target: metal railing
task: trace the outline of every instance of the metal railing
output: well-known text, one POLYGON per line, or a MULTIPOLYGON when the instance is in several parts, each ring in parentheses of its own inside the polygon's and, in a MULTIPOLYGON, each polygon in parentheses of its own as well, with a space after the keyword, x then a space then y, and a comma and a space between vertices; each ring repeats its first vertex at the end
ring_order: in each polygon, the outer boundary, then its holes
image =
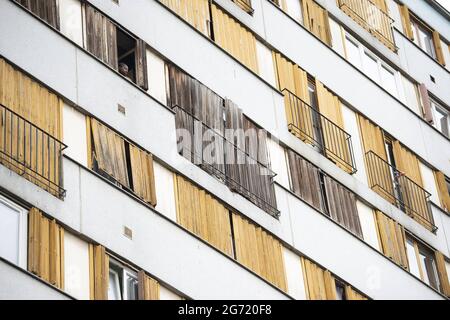
POLYGON ((370 32, 393 51, 397 50, 393 34, 392 25, 394 20, 385 12, 370 0, 338 0, 338 4, 341 10, 343 11, 359 24, 370 32))
POLYGON ((62 152, 66 147, 66 145, 54 137, 42 130, 32 123, 8 108, 0 104, 0 163, 40 187, 57 197, 63 198, 66 192, 62 187, 62 152))
POLYGON ((430 205, 428 201, 431 194, 387 162, 372 151, 366 152, 366 160, 370 185, 371 188, 383 197, 433 232, 437 229, 435 225, 430 205))
POLYGON ((285 105, 288 122, 288 127, 289 131, 304 141, 318 148, 321 153, 341 167, 346 171, 352 174, 357 171, 353 152, 351 139, 351 135, 330 120, 286 88, 282 90, 285 98, 285 105))
MULTIPOLYGON (((275 177, 275 173, 270 169, 268 164, 264 164, 256 159, 257 155, 243 149, 239 147, 234 143, 232 134, 223 134, 219 129, 208 126, 196 117, 179 106, 173 106, 177 117, 182 117, 182 121, 185 128, 181 128, 177 127, 177 134, 178 152, 183 156, 209 173, 225 183, 230 189, 240 194, 262 209, 273 216, 278 217, 280 212, 276 207, 273 178, 275 177)), ((257 150, 255 147, 250 149, 257 150)))

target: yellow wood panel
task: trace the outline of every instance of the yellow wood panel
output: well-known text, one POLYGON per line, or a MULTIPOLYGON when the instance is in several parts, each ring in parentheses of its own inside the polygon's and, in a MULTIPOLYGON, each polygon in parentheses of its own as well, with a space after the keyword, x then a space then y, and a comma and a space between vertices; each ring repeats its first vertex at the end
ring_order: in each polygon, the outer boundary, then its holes
POLYGON ((141 198, 152 205, 152 206, 156 206, 156 195, 153 164, 153 159, 152 155, 130 144, 130 158, 133 182, 133 191, 141 198))
POLYGON ((345 292, 346 300, 368 300, 368 298, 354 290, 350 285, 346 285, 345 288, 345 292))
POLYGON ((332 274, 327 270, 325 270, 309 260, 301 256, 301 262, 304 276, 306 293, 309 300, 336 300, 336 289, 335 280, 332 274))
POLYGON ((448 211, 450 210, 450 196, 446 181, 445 176, 442 172, 438 171, 435 171, 434 174, 439 197, 441 204, 442 208, 443 208, 448 211))
POLYGON ((407 6, 404 4, 399 4, 399 7, 402 21, 403 29, 404 32, 406 36, 407 37, 412 40, 414 40, 413 32, 411 23, 409 10, 407 6))
POLYGON ((100 245, 96 245, 90 244, 89 252, 90 258, 90 284, 91 300, 108 300, 109 271, 109 258, 104 247, 100 245))
POLYGON ((182 18, 198 30, 205 35, 209 37, 210 33, 209 20, 210 22, 209 5, 208 0, 158 0, 172 10, 182 18))
POLYGON ((64 245, 64 229, 56 223, 56 221, 43 217, 42 213, 37 208, 32 208, 29 213, 28 256, 28 270, 53 285, 61 289, 64 289, 64 253, 63 249, 64 245))
POLYGON ((216 43, 238 60, 254 72, 258 74, 258 63, 256 51, 256 38, 253 33, 243 26, 236 20, 212 3, 211 7, 214 35, 216 43))
POLYGON ((436 252, 436 264, 439 278, 440 282, 441 292, 447 296, 448 297, 450 297, 450 284, 448 275, 445 262, 445 258, 443 254, 441 252, 437 251, 436 252))
POLYGON ((186 229, 192 232, 218 249, 230 256, 233 256, 229 210, 216 199, 205 191, 199 188, 179 175, 175 175, 175 191, 177 214, 177 222, 186 229))
POLYGON ((241 263, 256 273, 282 290, 287 291, 287 287, 281 243, 262 229, 236 213, 232 213, 233 225, 236 253, 236 259, 241 263))
POLYGON ((160 284, 154 279, 147 275, 144 271, 140 271, 138 274, 139 288, 139 300, 160 300, 160 284))

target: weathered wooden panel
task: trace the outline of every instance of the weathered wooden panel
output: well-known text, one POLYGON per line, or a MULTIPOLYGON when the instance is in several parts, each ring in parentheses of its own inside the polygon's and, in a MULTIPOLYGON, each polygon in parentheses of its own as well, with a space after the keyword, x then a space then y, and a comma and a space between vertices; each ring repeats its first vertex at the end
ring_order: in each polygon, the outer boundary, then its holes
POLYGON ((328 176, 324 176, 324 181, 326 194, 326 198, 328 206, 328 212, 331 218, 359 237, 363 239, 362 231, 356 205, 356 196, 350 191, 328 176))
POLYGON ((58 0, 14 0, 19 3, 55 28, 59 30, 60 28, 60 21, 58 4, 58 0))
POLYGON ((117 70, 118 68, 117 38, 116 27, 114 23, 90 5, 86 4, 85 6, 86 22, 86 37, 87 35, 86 43, 88 51, 107 64, 117 70))
POLYGON ((291 182, 291 187, 292 191, 304 200, 322 212, 324 208, 319 177, 319 169, 304 159, 293 151, 289 149, 288 154, 291 182))

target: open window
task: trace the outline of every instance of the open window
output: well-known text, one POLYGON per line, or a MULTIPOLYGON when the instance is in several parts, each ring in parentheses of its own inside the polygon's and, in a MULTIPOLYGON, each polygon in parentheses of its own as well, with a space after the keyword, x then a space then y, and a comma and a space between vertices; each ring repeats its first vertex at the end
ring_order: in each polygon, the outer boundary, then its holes
POLYGON ((125 30, 116 25, 116 24, 92 6, 85 4, 84 8, 85 16, 85 21, 84 25, 86 38, 86 47, 88 51, 143 89, 148 91, 148 83, 146 53, 146 46, 145 42, 133 36, 125 30))
POLYGON ((109 265, 109 272, 108 295, 108 300, 138 300, 138 274, 133 270, 127 267, 114 259, 110 258, 109 265))

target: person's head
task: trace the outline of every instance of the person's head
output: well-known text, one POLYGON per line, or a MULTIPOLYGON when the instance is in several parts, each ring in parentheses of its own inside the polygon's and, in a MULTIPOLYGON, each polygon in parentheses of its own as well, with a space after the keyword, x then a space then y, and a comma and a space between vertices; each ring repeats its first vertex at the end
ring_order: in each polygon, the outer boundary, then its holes
POLYGON ((122 63, 119 64, 119 72, 123 75, 127 76, 129 71, 128 66, 128 65, 122 62, 122 63))

